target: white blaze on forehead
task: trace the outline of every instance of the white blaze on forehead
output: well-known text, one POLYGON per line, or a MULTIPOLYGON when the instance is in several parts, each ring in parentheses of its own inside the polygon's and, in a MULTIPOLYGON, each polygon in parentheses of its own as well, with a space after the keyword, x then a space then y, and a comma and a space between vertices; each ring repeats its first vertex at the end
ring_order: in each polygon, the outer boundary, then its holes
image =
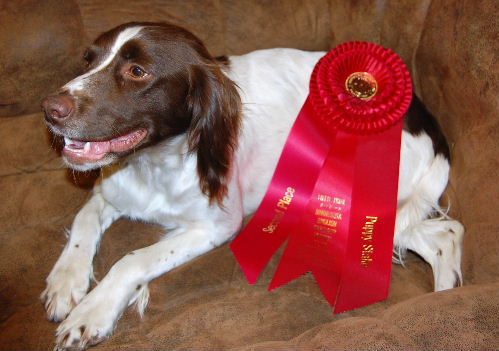
POLYGON ((87 72, 77 77, 71 81, 66 84, 63 88, 69 90, 70 93, 80 90, 84 89, 85 83, 89 77, 98 72, 102 70, 110 64, 122 46, 131 39, 135 38, 143 27, 141 26, 137 26, 133 27, 127 28, 118 34, 109 52, 105 58, 98 66, 87 72))

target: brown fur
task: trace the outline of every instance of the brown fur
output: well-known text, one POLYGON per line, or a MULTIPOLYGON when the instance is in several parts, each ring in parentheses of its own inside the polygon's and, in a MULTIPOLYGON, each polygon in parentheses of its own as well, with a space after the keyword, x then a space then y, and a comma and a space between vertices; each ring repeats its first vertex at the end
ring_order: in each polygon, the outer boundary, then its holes
POLYGON ((240 125, 241 100, 234 83, 221 72, 221 64, 212 57, 199 39, 191 33, 177 26, 165 23, 134 23, 122 25, 99 36, 84 55, 89 70, 99 64, 120 31, 131 26, 145 26, 140 35, 124 44, 110 65, 92 76, 93 81, 91 89, 70 94, 66 91, 61 91, 57 94, 71 98, 75 108, 67 118, 55 120, 49 114, 50 96, 45 103, 47 122, 63 134, 75 140, 88 141, 110 140, 138 129, 146 129, 148 133, 145 139, 132 150, 114 153, 122 159, 136 151, 181 134, 187 134, 190 152, 197 153, 197 164, 201 190, 210 198, 210 202, 218 202, 221 206, 227 193, 226 180, 229 175, 231 161, 235 148, 240 125), (151 74, 146 79, 132 80, 122 73, 132 64, 138 64, 151 74))
POLYGON ((414 135, 417 135, 424 132, 429 135, 432 141, 435 154, 440 154, 450 161, 450 151, 445 137, 437 121, 433 115, 431 115, 419 98, 414 93, 411 105, 404 121, 404 129, 414 135))
POLYGON ((189 143, 191 151, 197 152, 197 162, 202 191, 209 196, 211 200, 215 200, 221 204, 227 192, 225 181, 230 169, 231 160, 236 144, 239 129, 240 119, 241 100, 234 84, 216 68, 207 69, 201 66, 191 66, 190 89, 187 99, 189 111, 192 116, 192 122, 189 131, 189 143))

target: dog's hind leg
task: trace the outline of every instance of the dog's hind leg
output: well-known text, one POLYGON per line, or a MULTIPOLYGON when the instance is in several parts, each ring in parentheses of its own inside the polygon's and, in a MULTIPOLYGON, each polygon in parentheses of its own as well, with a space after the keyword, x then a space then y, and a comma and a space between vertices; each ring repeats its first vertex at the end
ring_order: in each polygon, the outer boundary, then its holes
POLYGON ((433 158, 428 168, 418 180, 414 187, 411 195, 399 204, 397 215, 395 243, 395 252, 402 256, 406 249, 416 252, 432 266, 434 277, 434 291, 449 289, 462 284, 461 262, 464 228, 458 221, 452 219, 441 209, 438 202, 447 185, 449 169, 449 162, 445 157, 438 155, 433 158))
POLYGON ((464 233, 464 228, 458 221, 450 219, 437 218, 425 220, 409 228, 401 235, 406 236, 404 244, 405 248, 413 251, 417 253, 426 261, 430 264, 433 270, 434 278, 434 290, 438 291, 452 288, 456 286, 462 285, 462 275, 460 266, 461 262, 462 246, 462 241, 464 233))

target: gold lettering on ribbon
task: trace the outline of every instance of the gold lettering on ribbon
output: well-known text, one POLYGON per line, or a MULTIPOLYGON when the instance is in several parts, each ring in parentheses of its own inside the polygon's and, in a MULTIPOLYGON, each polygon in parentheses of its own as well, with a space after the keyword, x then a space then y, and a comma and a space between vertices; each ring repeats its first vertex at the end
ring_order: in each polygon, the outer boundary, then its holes
POLYGON ((378 216, 365 216, 365 223, 362 229, 361 233, 362 247, 360 261, 361 266, 368 268, 373 259, 375 249, 373 241, 375 233, 375 225, 378 220, 378 216))
POLYGON ((283 196, 277 201, 276 206, 274 210, 274 216, 271 221, 266 227, 262 228, 263 231, 269 233, 274 233, 283 218, 285 213, 292 202, 295 194, 295 189, 291 187, 288 187, 285 192, 283 196))
POLYGON ((345 203, 345 199, 323 194, 318 194, 316 200, 318 201, 315 206, 316 207, 314 212, 315 222, 313 226, 314 230, 314 237, 312 246, 316 249, 326 249, 328 248, 333 235, 337 232, 337 226, 343 219, 343 211, 345 203))
POLYGON ((324 267, 330 267, 334 263, 336 259, 331 253, 331 242, 337 232, 337 228, 345 216, 344 212, 346 200, 344 199, 325 194, 317 194, 315 198, 310 200, 312 205, 309 210, 310 220, 314 221, 312 224, 313 232, 312 241, 308 243, 305 247, 301 248, 302 255, 307 258, 308 262, 314 265, 324 267))
POLYGON ((337 227, 338 222, 335 220, 324 218, 317 218, 317 224, 324 225, 324 226, 333 227, 333 228, 337 227))
POLYGON ((340 220, 342 219, 342 213, 329 211, 327 210, 320 209, 316 209, 315 214, 315 215, 320 216, 331 218, 333 219, 340 220))

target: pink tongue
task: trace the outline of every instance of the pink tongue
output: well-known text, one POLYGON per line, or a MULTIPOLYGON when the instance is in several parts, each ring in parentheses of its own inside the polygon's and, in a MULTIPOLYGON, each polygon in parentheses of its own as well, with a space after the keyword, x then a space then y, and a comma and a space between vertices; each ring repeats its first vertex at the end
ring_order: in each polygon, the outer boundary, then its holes
POLYGON ((87 153, 96 154, 105 154, 111 151, 111 142, 109 141, 104 141, 102 142, 90 142, 90 149, 87 153))
MULTIPOLYGON (((145 135, 145 130, 139 130, 129 134, 107 141, 96 141, 90 142, 90 150, 85 153, 100 154, 112 152, 118 152, 127 151, 138 143, 145 135)), ((78 142, 77 146, 82 148, 85 146, 85 142, 78 142)))
POLYGON ((71 148, 65 147, 62 151, 63 154, 71 163, 81 165, 87 163, 96 162, 104 158, 108 152, 105 150, 109 150, 109 142, 90 142, 90 150, 84 152, 84 147, 85 143, 77 142, 72 142, 78 151, 75 151, 71 148))
POLYGON ((86 142, 80 141, 73 141, 73 144, 79 152, 74 152, 67 148, 64 148, 63 152, 73 163, 80 164, 97 161, 103 158, 110 152, 116 152, 127 151, 139 143, 145 136, 147 132, 144 130, 138 130, 132 133, 107 141, 97 141, 89 142, 90 146, 89 150, 84 150, 86 142))
POLYGON ((108 145, 98 145, 99 148, 104 148, 108 147, 107 152, 117 152, 126 151, 130 149, 139 143, 145 136, 147 132, 144 130, 138 130, 127 135, 113 139, 108 142, 97 142, 97 144, 103 144, 108 143, 108 145))

